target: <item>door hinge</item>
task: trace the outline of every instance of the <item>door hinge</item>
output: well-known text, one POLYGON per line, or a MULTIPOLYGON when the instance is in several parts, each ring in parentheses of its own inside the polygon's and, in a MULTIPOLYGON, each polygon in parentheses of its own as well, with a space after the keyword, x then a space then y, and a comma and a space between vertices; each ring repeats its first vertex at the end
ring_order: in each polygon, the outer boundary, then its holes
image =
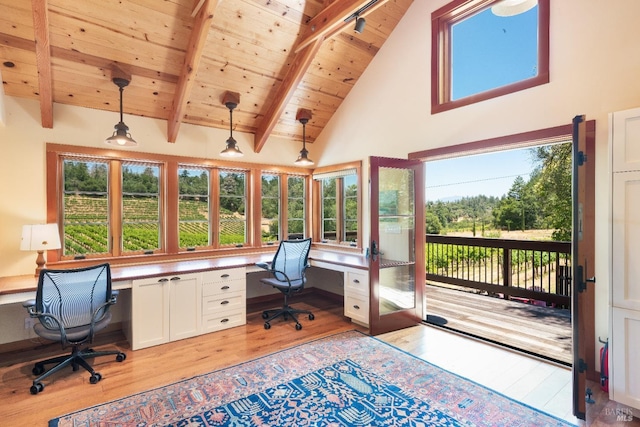
POLYGON ((583 151, 579 151, 577 154, 577 162, 578 166, 582 166, 587 160, 587 156, 583 151))
POLYGON ((578 362, 578 372, 581 373, 586 372, 588 368, 587 364, 585 363, 583 359, 579 359, 578 362))

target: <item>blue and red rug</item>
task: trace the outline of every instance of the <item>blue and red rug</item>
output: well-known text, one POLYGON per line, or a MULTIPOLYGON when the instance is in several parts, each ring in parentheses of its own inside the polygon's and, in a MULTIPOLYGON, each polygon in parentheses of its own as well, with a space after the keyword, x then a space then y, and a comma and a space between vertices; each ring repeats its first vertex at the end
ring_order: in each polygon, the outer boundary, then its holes
POLYGON ((51 420, 48 426, 129 426, 133 427, 162 426, 375 426, 568 426, 572 424, 536 410, 426 362, 385 343, 356 331, 351 331, 321 339, 241 364, 149 391, 79 411, 51 420))

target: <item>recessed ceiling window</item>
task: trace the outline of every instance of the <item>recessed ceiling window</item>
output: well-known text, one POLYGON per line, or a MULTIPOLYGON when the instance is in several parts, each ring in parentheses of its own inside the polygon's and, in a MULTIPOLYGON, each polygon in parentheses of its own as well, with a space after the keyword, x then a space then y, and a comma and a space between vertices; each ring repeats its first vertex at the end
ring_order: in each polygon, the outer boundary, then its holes
POLYGON ((432 113, 448 110, 543 84, 549 82, 549 0, 457 0, 432 13, 432 113))

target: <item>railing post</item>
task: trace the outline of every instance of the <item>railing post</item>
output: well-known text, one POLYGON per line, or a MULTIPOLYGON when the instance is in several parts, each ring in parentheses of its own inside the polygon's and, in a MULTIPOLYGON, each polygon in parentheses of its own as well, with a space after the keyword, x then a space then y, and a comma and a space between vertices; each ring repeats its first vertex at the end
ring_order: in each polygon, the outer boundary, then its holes
POLYGON ((509 288, 512 284, 511 265, 511 249, 504 246, 503 251, 503 285, 509 288))

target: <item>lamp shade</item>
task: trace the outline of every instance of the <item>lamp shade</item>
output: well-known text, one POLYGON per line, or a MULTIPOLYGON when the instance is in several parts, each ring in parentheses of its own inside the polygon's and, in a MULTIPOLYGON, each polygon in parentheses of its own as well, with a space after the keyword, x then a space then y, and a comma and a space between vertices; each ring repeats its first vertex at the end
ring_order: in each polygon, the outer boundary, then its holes
POLYGON ((35 225, 24 225, 22 231, 22 236, 20 250, 27 251, 39 251, 57 249, 61 248, 61 243, 57 224, 37 224, 35 225))

